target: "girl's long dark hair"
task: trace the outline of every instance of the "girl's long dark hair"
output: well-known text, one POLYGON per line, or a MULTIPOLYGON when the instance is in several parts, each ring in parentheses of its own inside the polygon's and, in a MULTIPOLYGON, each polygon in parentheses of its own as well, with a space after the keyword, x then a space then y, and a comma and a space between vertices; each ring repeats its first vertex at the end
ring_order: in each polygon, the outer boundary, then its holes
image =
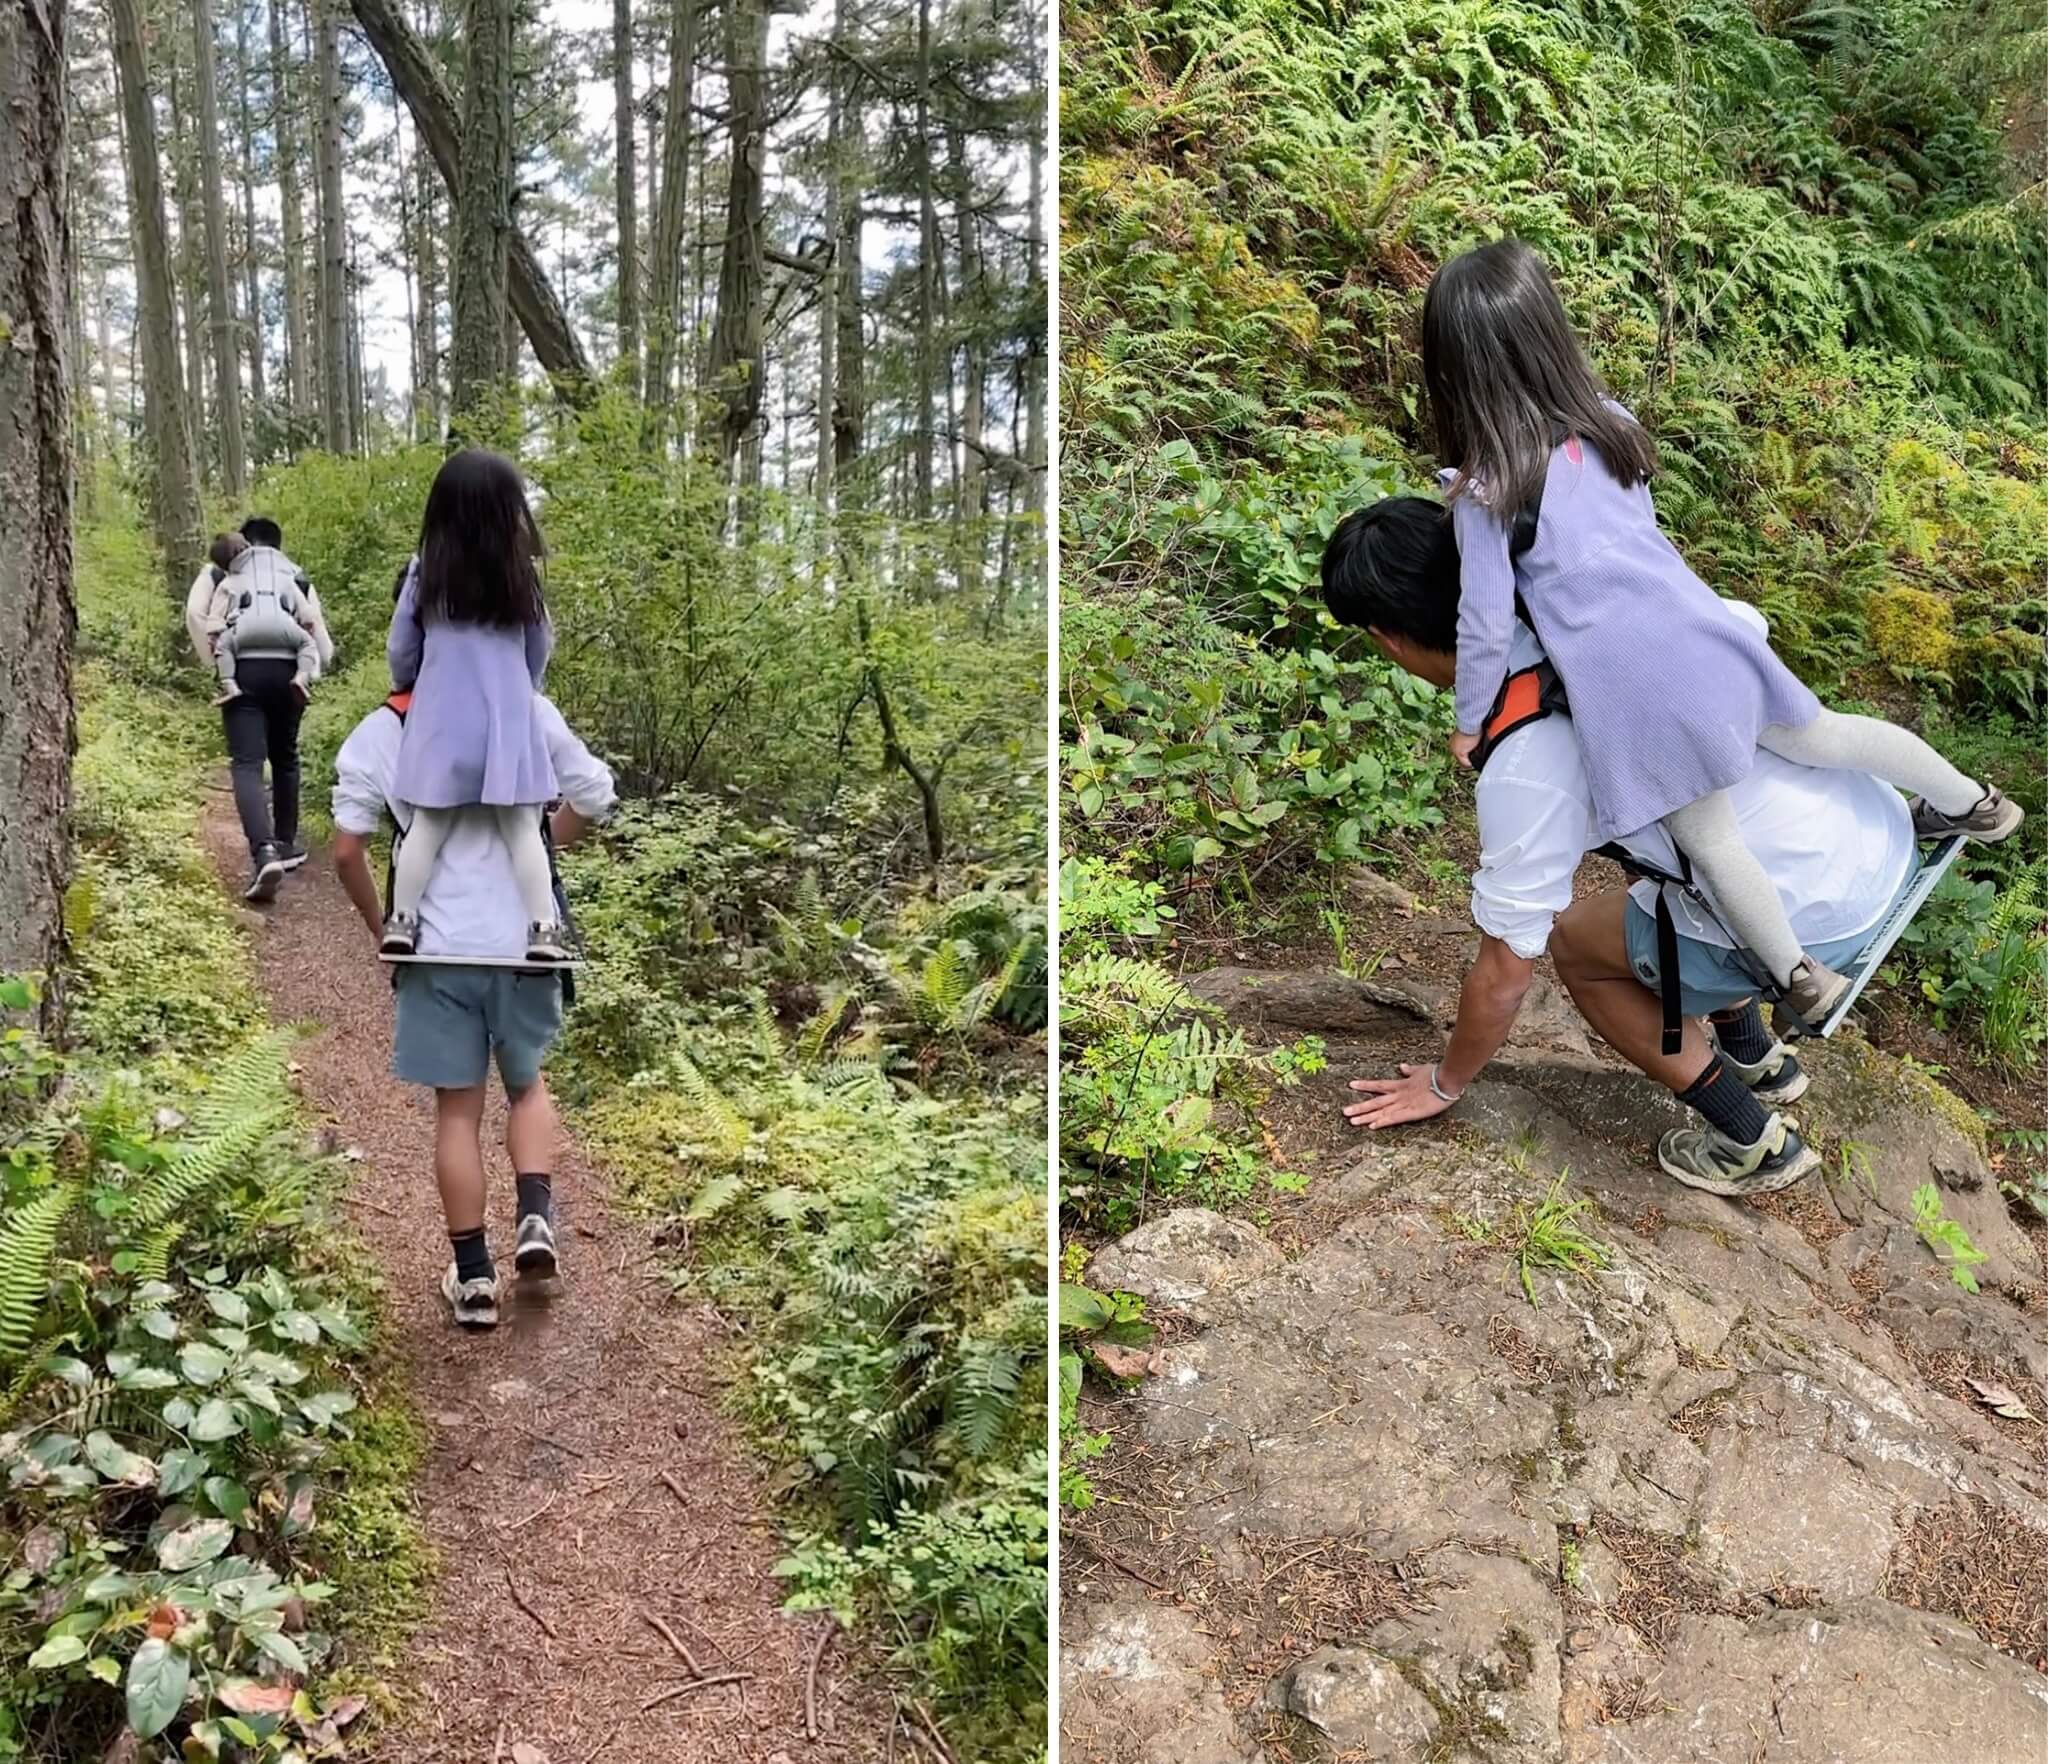
POLYGON ((1441 462, 1459 473, 1450 493, 1454 500, 1479 483, 1488 506, 1506 520, 1538 494, 1560 429, 1595 445, 1612 475, 1628 488, 1647 481, 1658 467, 1655 447, 1645 430, 1606 403, 1607 391, 1585 354, 1540 255, 1520 241, 1504 240, 1465 253, 1442 265, 1430 283, 1423 309, 1423 365, 1441 462))
POLYGON ((419 613, 423 622, 441 621, 507 628, 540 623, 545 616, 539 571, 545 549, 516 468, 503 457, 483 449, 464 449, 451 456, 438 471, 425 506, 420 543, 419 613))

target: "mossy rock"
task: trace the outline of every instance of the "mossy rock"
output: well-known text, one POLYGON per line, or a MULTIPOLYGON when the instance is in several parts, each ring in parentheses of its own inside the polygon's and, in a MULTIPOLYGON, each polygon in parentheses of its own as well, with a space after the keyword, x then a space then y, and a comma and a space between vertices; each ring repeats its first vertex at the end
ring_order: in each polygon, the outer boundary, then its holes
POLYGON ((1964 637, 1956 643, 1949 670, 1960 692, 1971 699, 1998 697, 2000 677, 2037 675, 2044 670, 2044 640, 2031 632, 2012 626, 2004 626, 1979 635, 1964 637))
POLYGON ((1878 658, 1890 669, 1917 674, 1949 672, 1956 646, 1952 609, 1945 598, 1925 590, 1901 587, 1872 593, 1865 606, 1865 621, 1869 641, 1878 658))

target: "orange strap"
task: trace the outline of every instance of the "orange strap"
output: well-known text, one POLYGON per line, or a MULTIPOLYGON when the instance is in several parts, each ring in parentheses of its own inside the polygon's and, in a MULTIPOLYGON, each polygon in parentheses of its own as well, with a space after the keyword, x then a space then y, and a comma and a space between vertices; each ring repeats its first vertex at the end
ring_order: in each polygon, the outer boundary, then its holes
POLYGON ((1513 727, 1538 715, 1542 707, 1542 689, 1537 670, 1529 669, 1514 674, 1509 677, 1498 709, 1485 725, 1483 733, 1491 740, 1497 741, 1513 727))
POLYGON ((413 696, 413 692, 409 690, 404 692, 395 692, 387 696, 386 705, 402 718, 408 713, 413 696))

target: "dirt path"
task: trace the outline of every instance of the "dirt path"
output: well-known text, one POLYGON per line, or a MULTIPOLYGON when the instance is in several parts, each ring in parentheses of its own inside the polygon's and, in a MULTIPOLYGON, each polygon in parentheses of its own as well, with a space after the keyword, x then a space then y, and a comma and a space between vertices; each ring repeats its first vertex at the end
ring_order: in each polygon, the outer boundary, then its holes
MULTIPOLYGON (((387 1283, 392 1328, 431 1438, 418 1503, 442 1569, 398 1690, 411 1719, 374 1737, 375 1758, 412 1764, 492 1764, 534 1747, 552 1764, 839 1761, 879 1757, 888 1717, 868 1690, 843 1675, 836 1643, 817 1676, 818 1741, 806 1738, 806 1675, 821 1618, 784 1615, 770 1567, 778 1551, 774 1527, 759 1500, 763 1477, 720 1410, 716 1320, 673 1303, 656 1277, 657 1254, 644 1231, 610 1215, 600 1177, 569 1144, 554 1179, 566 1281, 553 1305, 511 1295, 497 1332, 465 1337, 452 1327, 437 1289, 448 1251, 431 1177, 432 1099, 388 1076, 390 985, 323 854, 317 852, 266 912, 246 909, 261 982, 275 1021, 319 1026, 300 1052, 306 1098, 361 1155, 346 1206, 387 1283), (665 1622, 707 1675, 751 1674, 646 1706, 693 1676, 648 1616, 665 1622)), ((238 900, 247 858, 225 789, 207 802, 203 836, 238 900)), ((508 1274, 512 1216, 510 1175, 499 1152, 490 1171, 492 1248, 508 1274)))

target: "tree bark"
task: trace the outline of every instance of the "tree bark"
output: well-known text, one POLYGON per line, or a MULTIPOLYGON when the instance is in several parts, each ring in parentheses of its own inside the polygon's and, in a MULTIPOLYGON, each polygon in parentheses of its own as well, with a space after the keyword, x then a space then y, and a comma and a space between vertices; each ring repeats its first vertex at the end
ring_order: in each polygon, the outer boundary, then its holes
POLYGON ((955 324, 961 338, 965 380, 960 411, 960 468, 954 504, 959 525, 958 576, 961 590, 977 596, 982 585, 986 544, 987 484, 986 458, 987 306, 984 296, 982 253, 970 166, 963 132, 956 127, 949 132, 956 184, 959 272, 955 324))
POLYGON ((173 134, 171 143, 174 191, 178 212, 178 227, 173 272, 182 323, 183 367, 186 405, 194 443, 195 465, 203 471, 207 468, 206 337, 201 310, 205 279, 195 157, 185 124, 187 106, 181 96, 181 69, 172 65, 166 104, 173 134))
MULTIPOLYGON (((69 865, 69 774, 75 727, 70 675, 75 613, 73 602, 66 287, 71 250, 65 205, 66 37, 63 0, 20 0, 0 11, 0 308, 13 332, 0 357, 0 479, 10 490, 0 501, 0 975, 55 971, 62 946, 62 903, 69 865)), ((45 997, 45 1021, 56 1021, 54 997, 45 997)))
POLYGON ((920 242, 918 268, 918 332, 916 342, 918 393, 915 436, 913 440, 917 519, 924 521, 932 518, 935 438, 932 413, 937 381, 937 286, 939 239, 934 184, 930 106, 932 73, 930 0, 918 0, 916 119, 915 135, 919 169, 920 242))
POLYGON ((239 90, 239 142, 245 318, 250 377, 249 388, 252 411, 263 412, 267 402, 265 366, 265 329, 261 299, 260 254, 254 203, 254 135, 250 105, 253 65, 249 54, 246 4, 235 0, 237 82, 239 90))
MULTIPOLYGON (((1023 395, 1026 417, 1025 463, 1027 470, 1027 509, 1042 518, 1046 507, 1047 473, 1047 336, 1044 324, 1033 327, 1027 335, 1023 395)), ((1046 314, 1048 305, 1045 269, 1044 184, 1044 148, 1041 131, 1033 130, 1029 155, 1029 186, 1027 312, 1046 314)))
POLYGON ((511 11, 509 0, 468 0, 465 27, 467 61, 457 213, 451 384, 452 425, 460 430, 501 375, 505 364, 503 338, 507 300, 504 247, 511 178, 510 102, 511 11))
POLYGON ((231 500, 240 500, 246 483, 246 457, 238 353, 229 275, 217 80, 217 56, 211 0, 192 0, 200 185, 206 260, 206 286, 214 383, 213 418, 218 435, 222 488, 231 500))
POLYGON ((637 141, 634 124, 633 42, 631 0, 613 0, 613 33, 618 252, 618 347, 627 386, 637 388, 640 381, 640 278, 637 209, 637 141))
POLYGON ((318 285, 321 429, 326 449, 339 455, 351 452, 353 444, 348 366, 349 352, 346 275, 346 232, 343 206, 341 98, 338 0, 310 0, 315 12, 315 51, 318 98, 314 149, 320 188, 320 240, 318 285))
POLYGON ((268 0, 272 133, 281 194, 283 279, 286 318, 287 452, 294 455, 310 415, 310 362, 304 281, 305 238, 299 171, 299 117, 292 101, 283 18, 284 0, 268 0))
POLYGON ((169 243, 153 110, 146 71, 141 0, 108 0, 116 73, 124 120, 145 391, 145 426, 154 460, 153 517, 169 594, 180 602, 203 549, 202 520, 190 429, 177 350, 169 243))
POLYGON ((720 404, 706 439, 715 449, 722 472, 733 474, 760 414, 762 396, 765 107, 763 90, 768 38, 768 16, 764 0, 727 0, 727 76, 731 141, 726 224, 708 378, 720 404))
POLYGON ((684 238, 689 196, 689 157, 696 50, 697 0, 671 0, 669 76, 666 97, 659 200, 650 273, 651 303, 645 401, 649 409, 649 440, 659 443, 672 398, 685 267, 684 238))
POLYGON ((835 454, 835 441, 832 417, 836 396, 839 308, 842 286, 850 268, 840 254, 842 187, 845 177, 847 78, 843 53, 847 28, 847 0, 836 0, 832 39, 834 52, 827 62, 827 134, 823 222, 828 261, 820 277, 818 297, 818 369, 816 403, 816 459, 813 490, 823 518, 829 525, 832 507, 835 454))

